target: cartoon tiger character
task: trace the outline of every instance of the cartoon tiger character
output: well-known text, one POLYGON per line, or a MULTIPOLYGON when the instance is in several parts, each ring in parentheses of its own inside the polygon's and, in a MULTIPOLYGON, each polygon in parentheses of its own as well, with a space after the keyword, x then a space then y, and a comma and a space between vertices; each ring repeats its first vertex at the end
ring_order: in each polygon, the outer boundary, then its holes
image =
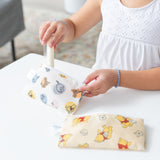
POLYGON ((71 95, 75 98, 81 98, 83 93, 84 92, 77 90, 79 89, 72 89, 73 95, 71 95))
POLYGON ((44 77, 41 82, 41 84, 42 88, 46 88, 48 84, 50 84, 50 81, 49 83, 47 79, 48 78, 44 77))

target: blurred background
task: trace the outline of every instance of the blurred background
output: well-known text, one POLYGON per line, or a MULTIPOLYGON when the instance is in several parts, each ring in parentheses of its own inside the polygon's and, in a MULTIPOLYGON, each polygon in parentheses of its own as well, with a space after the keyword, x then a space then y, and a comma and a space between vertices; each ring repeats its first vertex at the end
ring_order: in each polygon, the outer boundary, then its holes
MULTIPOLYGON (((43 49, 39 41, 38 32, 39 28, 44 21, 67 18, 68 17, 75 12, 84 4, 86 0, 21 0, 0 0, 0 20, 1 18, 0 25, 0 69, 7 65, 13 62, 13 59, 18 59, 30 53, 35 53, 43 55, 43 49), (14 45, 15 47, 15 51, 16 57, 14 57, 14 45)), ((99 34, 101 30, 101 23, 99 23, 88 32, 82 36, 80 38, 69 43, 63 43, 59 44, 55 53, 55 58, 61 60, 65 61, 91 68, 90 67, 94 64, 96 52, 96 46, 99 34)))

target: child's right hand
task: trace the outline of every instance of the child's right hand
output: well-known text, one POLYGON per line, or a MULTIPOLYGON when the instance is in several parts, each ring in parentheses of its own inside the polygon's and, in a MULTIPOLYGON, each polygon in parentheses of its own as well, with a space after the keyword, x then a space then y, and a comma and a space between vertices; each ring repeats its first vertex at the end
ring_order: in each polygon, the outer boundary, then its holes
POLYGON ((50 41, 49 45, 52 49, 53 45, 56 50, 56 46, 63 41, 63 40, 67 34, 69 30, 69 28, 67 24, 65 23, 67 22, 59 21, 47 21, 49 22, 44 22, 41 26, 39 30, 39 36, 41 44, 44 45, 50 40, 50 41))

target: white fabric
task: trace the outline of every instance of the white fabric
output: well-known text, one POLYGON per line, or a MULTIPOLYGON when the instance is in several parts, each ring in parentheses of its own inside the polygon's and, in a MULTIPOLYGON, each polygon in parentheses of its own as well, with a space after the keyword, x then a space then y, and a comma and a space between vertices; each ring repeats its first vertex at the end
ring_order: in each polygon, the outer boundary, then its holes
POLYGON ((97 53, 96 62, 92 69, 109 68, 117 68, 125 70, 143 70, 152 68, 160 66, 160 13, 159 15, 160 9, 160 0, 154 0, 146 6, 139 8, 129 8, 123 5, 120 0, 103 0, 101 7, 102 14, 103 20, 102 32, 100 34, 97 49, 97 53))
POLYGON ((45 104, 53 107, 61 111, 66 114, 71 114, 75 113, 78 108, 80 100, 81 100, 83 96, 83 92, 78 90, 79 87, 83 85, 81 82, 79 82, 71 77, 53 68, 45 65, 43 65, 37 70, 32 70, 28 73, 27 77, 30 81, 26 87, 25 89, 25 93, 30 97, 33 99, 45 104))

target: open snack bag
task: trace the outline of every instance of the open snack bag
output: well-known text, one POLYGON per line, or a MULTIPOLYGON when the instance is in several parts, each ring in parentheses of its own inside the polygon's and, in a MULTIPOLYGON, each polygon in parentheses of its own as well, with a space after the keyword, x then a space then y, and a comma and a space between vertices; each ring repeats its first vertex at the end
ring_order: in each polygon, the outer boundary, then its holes
POLYGON ((79 91, 78 88, 83 85, 81 82, 79 82, 68 75, 54 68, 54 48, 50 48, 47 43, 44 50, 45 56, 44 55, 45 62, 41 66, 41 67, 36 70, 32 70, 28 73, 27 77, 30 81, 28 86, 27 87, 26 94, 31 98, 34 100, 37 100, 47 105, 52 106, 63 112, 67 114, 72 114, 78 109, 79 103, 83 96, 83 92, 79 91))

